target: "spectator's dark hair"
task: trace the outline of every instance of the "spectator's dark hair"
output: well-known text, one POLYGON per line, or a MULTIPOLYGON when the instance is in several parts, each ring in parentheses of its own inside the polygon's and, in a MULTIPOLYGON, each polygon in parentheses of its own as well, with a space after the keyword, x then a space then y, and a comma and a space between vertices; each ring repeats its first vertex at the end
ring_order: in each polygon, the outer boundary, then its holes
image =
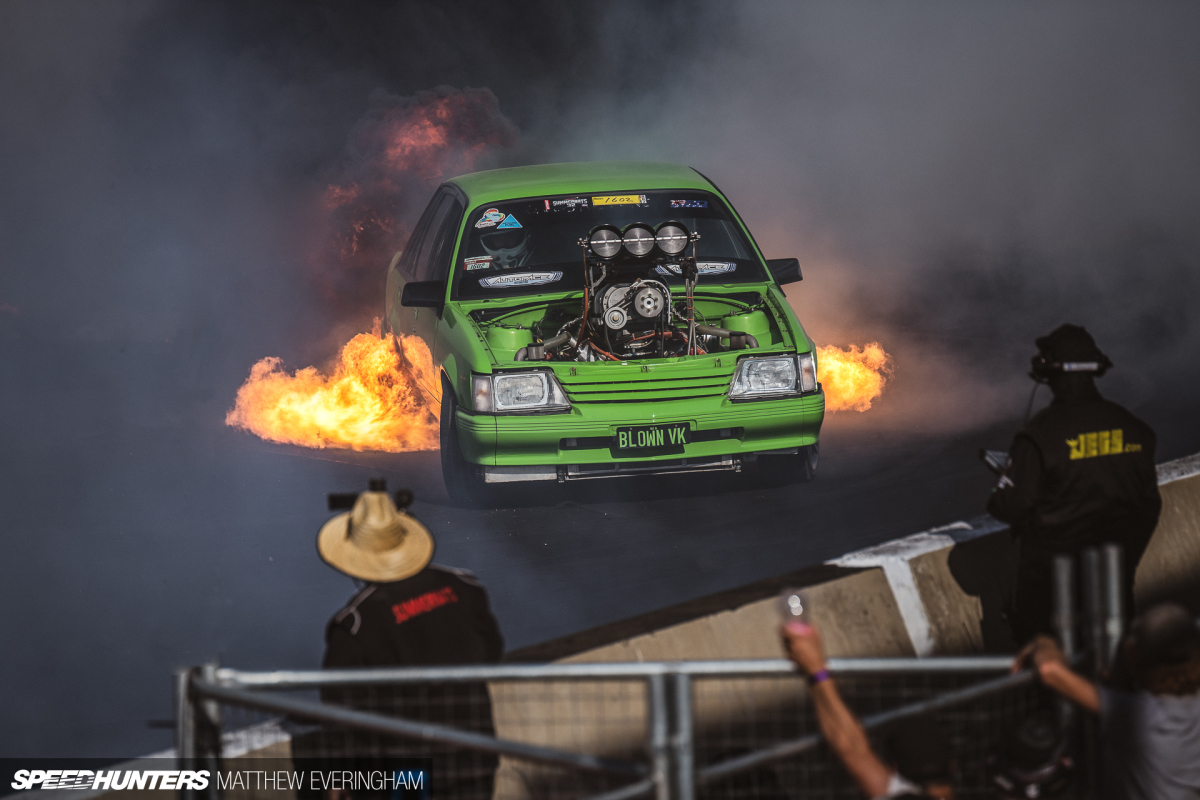
POLYGON ((1136 687, 1154 694, 1187 695, 1200 691, 1200 630, 1187 610, 1181 606, 1173 603, 1163 603, 1154 606, 1139 615, 1131 625, 1125 647, 1128 667, 1136 687))
POLYGON ((1200 691, 1200 660, 1193 660, 1184 664, 1174 665, 1161 665, 1151 668, 1147 673, 1142 681, 1147 691, 1153 694, 1166 695, 1191 695, 1200 691))

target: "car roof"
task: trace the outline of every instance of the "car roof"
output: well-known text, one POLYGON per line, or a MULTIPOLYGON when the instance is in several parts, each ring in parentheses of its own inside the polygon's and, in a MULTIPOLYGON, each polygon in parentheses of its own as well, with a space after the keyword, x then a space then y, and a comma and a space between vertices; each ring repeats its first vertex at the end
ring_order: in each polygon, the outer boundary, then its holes
POLYGON ((491 170, 459 176, 450 180, 466 194, 472 206, 514 199, 547 195, 664 189, 694 189, 717 192, 715 187, 691 167, 661 162, 606 161, 602 162, 580 162, 538 165, 491 170))

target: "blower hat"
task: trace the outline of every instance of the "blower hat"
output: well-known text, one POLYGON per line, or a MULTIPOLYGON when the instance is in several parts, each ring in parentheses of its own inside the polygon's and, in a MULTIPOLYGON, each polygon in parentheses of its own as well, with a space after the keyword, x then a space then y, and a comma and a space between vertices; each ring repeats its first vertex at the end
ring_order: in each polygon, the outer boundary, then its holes
MULTIPOLYGON (((339 514, 323 525, 318 534, 317 547, 320 557, 332 567, 352 577, 371 582, 391 582, 405 579, 421 571, 432 559, 435 545, 432 535, 419 521, 397 507, 380 482, 372 481, 372 489, 357 496, 350 511, 339 514)), ((340 500, 350 499, 345 496, 330 495, 331 508, 340 500)))

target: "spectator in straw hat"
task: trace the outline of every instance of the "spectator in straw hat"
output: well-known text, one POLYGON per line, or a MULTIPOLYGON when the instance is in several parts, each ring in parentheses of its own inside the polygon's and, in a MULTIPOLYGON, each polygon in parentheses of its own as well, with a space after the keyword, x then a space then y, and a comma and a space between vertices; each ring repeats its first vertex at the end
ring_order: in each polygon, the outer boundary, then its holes
MULTIPOLYGON (((413 498, 406 490, 397 493, 398 508, 382 480, 372 480, 370 490, 357 496, 330 495, 330 509, 353 502, 351 511, 335 516, 319 530, 317 550, 327 564, 354 579, 360 588, 326 626, 324 669, 496 663, 503 656, 503 640, 483 585, 469 571, 431 564, 435 543, 429 531, 404 509, 413 498)), ((448 683, 324 689, 322 701, 493 735, 489 695, 483 683, 448 683)), ((491 798, 496 758, 489 754, 413 741, 389 739, 371 734, 348 734, 325 730, 311 755, 357 757, 364 755, 433 758, 431 781, 434 796, 491 798)))
MULTIPOLYGON (((364 583, 362 587, 330 621, 326 630, 325 668, 490 663, 498 662, 503 654, 503 640, 483 586, 470 571, 431 564, 435 543, 429 531, 413 517, 396 506, 382 481, 372 481, 372 490, 359 495, 350 512, 337 515, 321 528, 317 543, 321 558, 337 570, 364 583)), ((410 494, 400 493, 403 506, 412 501, 410 494)))
POLYGON ((1155 605, 1135 619, 1119 652, 1116 683, 1124 684, 1121 690, 1100 686, 1072 671, 1054 639, 1039 635, 1019 653, 1012 669, 1017 670, 1031 663, 1038 673, 1042 683, 1100 717, 1100 796, 1130 800, 1179 800, 1200 798, 1200 630, 1186 609, 1173 603, 1155 605))

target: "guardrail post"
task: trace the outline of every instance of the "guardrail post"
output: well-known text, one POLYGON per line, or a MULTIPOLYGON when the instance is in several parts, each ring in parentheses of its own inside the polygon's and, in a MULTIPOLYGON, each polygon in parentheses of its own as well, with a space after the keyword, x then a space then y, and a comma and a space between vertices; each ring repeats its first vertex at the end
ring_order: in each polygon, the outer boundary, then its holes
POLYGON ((648 734, 649 754, 651 761, 651 776, 654 782, 656 800, 672 800, 671 783, 668 701, 665 674, 652 674, 647 679, 648 734))
POLYGON ((221 726, 219 705, 216 701, 198 699, 192 688, 192 679, 197 676, 210 681, 215 679, 217 664, 211 663, 201 667, 180 669, 175 672, 176 744, 177 762, 180 769, 208 770, 210 778, 206 790, 179 789, 180 800, 217 800, 221 797, 216 774, 220 767, 221 726))
MULTIPOLYGON (((1108 672, 1108 653, 1105 620, 1104 588, 1100 552, 1096 547, 1090 547, 1083 550, 1081 556, 1082 578, 1086 611, 1086 622, 1093 677, 1098 679, 1108 672)), ((1084 768, 1081 772, 1083 797, 1095 797, 1098 784, 1098 721, 1089 714, 1082 717, 1083 728, 1084 768)))
MULTIPOLYGON (((208 788, 200 792, 199 796, 207 800, 219 800, 222 796, 217 779, 221 764, 221 711, 219 702, 211 699, 205 699, 191 705, 195 713, 196 728, 195 747, 196 769, 208 770, 210 774, 208 788)), ((199 677, 210 683, 215 683, 218 663, 209 661, 198 669, 199 677)))
POLYGON ((175 728, 175 744, 178 769, 188 769, 195 759, 196 753, 196 729, 195 714, 190 695, 190 682, 192 671, 189 667, 176 670, 174 674, 175 728))
POLYGON ((1125 616, 1123 586, 1123 552, 1120 544, 1107 544, 1103 547, 1105 575, 1106 615, 1107 661, 1110 665, 1114 663, 1124 632, 1125 616))
POLYGON ((1104 591, 1099 550, 1093 546, 1083 550, 1081 563, 1088 638, 1087 645, 1090 651, 1094 674, 1100 677, 1108 668, 1105 626, 1104 591))
MULTIPOLYGON (((1054 558, 1054 614, 1053 621, 1059 636, 1062 651, 1069 663, 1073 663, 1076 651, 1074 600, 1074 561, 1069 555, 1059 555, 1054 558)), ((1059 715, 1061 728, 1066 731, 1074 720, 1074 710, 1069 701, 1064 699, 1059 701, 1059 715)))
POLYGON ((670 732, 674 771, 675 800, 694 800, 694 768, 692 694, 692 681, 690 675, 682 673, 674 673, 670 675, 673 685, 673 693, 672 724, 670 732))

